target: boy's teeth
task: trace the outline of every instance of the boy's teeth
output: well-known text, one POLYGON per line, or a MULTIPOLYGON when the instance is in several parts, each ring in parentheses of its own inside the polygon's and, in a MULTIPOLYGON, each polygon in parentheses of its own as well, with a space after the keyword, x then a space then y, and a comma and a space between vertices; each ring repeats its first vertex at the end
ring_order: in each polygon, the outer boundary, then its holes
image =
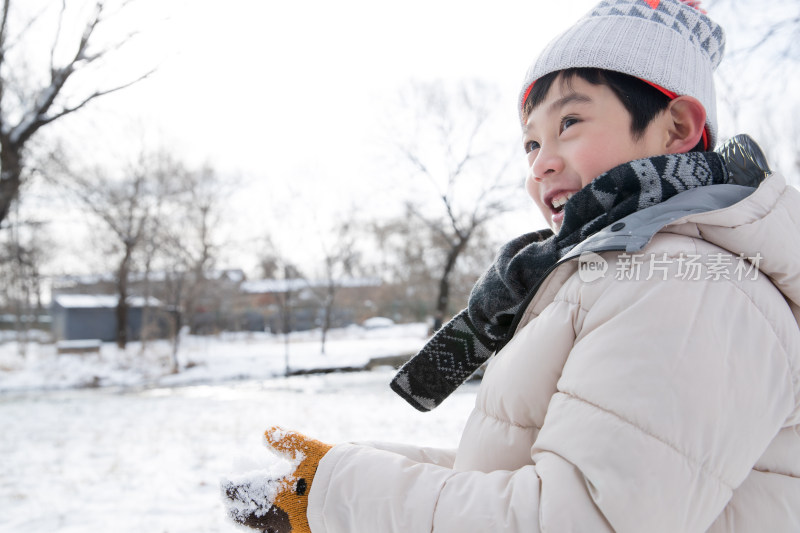
POLYGON ((575 193, 570 193, 554 198, 551 202, 554 208, 558 208, 564 205, 574 194, 575 193))

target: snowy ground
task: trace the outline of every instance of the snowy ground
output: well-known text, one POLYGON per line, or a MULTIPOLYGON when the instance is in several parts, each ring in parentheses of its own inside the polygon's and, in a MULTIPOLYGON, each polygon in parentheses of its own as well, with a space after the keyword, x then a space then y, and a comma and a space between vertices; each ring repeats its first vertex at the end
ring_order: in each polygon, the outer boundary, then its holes
MULTIPOLYGON (((50 356, 42 348, 21 363, 10 346, 0 347, 0 413, 0 531, 25 533, 150 532, 156 533, 240 531, 225 518, 217 483, 242 457, 266 453, 260 444, 260 434, 273 424, 296 429, 327 442, 385 440, 454 448, 475 398, 476 386, 468 383, 434 412, 420 414, 388 389, 392 370, 279 378, 269 377, 283 371, 283 347, 278 339, 252 338, 186 339, 186 358, 197 365, 176 376, 157 377, 157 370, 111 360, 114 350, 106 346, 99 358, 50 356), (75 384, 98 375, 102 388, 66 389, 68 383, 75 384)), ((370 355, 388 355, 419 347, 424 341, 424 328, 411 327, 382 330, 339 332, 329 346, 329 356, 318 357, 319 343, 296 338, 290 353, 293 367, 332 366, 330 362, 363 360, 370 355)))
MULTIPOLYGON (((196 337, 187 335, 182 338, 178 357, 182 370, 177 374, 171 374, 171 344, 165 341, 148 342, 143 351, 141 343, 129 343, 126 350, 120 352, 114 343, 103 343, 100 353, 58 355, 54 344, 29 343, 25 346, 26 354, 22 358, 17 342, 0 343, 0 392, 100 386, 168 386, 217 383, 240 379, 267 378, 284 375, 286 367, 286 347, 283 336, 260 333, 228 333, 217 336, 196 337)), ((288 348, 290 369, 295 370, 331 367, 362 366, 375 357, 416 353, 426 340, 427 325, 419 323, 372 329, 357 326, 329 331, 324 355, 322 355, 319 331, 295 333, 291 336, 288 348)))

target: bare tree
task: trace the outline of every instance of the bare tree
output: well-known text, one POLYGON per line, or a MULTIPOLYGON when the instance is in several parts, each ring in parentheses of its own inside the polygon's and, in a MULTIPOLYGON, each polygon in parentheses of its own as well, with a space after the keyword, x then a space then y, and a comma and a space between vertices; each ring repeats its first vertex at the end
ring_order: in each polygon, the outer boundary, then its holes
POLYGON ((42 283, 43 277, 41 271, 42 264, 53 244, 48 240, 44 231, 45 224, 36 220, 26 220, 15 210, 9 219, 10 223, 4 232, 7 239, 0 244, 0 278, 3 288, 3 308, 13 314, 19 355, 25 357, 30 328, 35 326, 37 316, 42 313, 42 283))
POLYGON ((104 25, 109 15, 106 1, 98 0, 95 4, 75 42, 67 42, 65 27, 69 15, 66 1, 54 3, 43 11, 33 15, 16 27, 11 23, 21 15, 10 0, 4 0, 0 9, 0 223, 7 217, 12 203, 17 197, 26 176, 26 147, 31 139, 41 128, 81 109, 95 99, 123 89, 147 77, 151 72, 144 73, 125 82, 94 90, 78 89, 70 92, 67 87, 76 74, 99 62, 127 43, 134 35, 128 34, 101 47, 96 47, 98 28, 104 25), (37 87, 21 82, 15 75, 32 60, 34 44, 26 39, 28 32, 38 24, 43 24, 46 12, 49 8, 59 9, 57 20, 52 28, 47 79, 37 87))
POLYGON ((128 291, 134 253, 144 239, 147 220, 150 216, 151 207, 145 198, 148 174, 141 171, 133 171, 122 183, 102 181, 102 176, 91 185, 83 190, 82 195, 86 204, 107 226, 116 237, 121 249, 121 256, 118 262, 116 278, 118 302, 116 310, 117 328, 117 345, 124 349, 128 340, 128 291))
POLYGON ((338 292, 346 278, 352 278, 359 259, 359 253, 355 246, 356 234, 353 227, 355 222, 346 219, 336 224, 330 237, 323 239, 322 247, 323 251, 324 275, 324 284, 316 289, 321 292, 320 297, 322 305, 321 336, 321 353, 325 355, 325 345, 328 331, 332 328, 335 309, 335 299, 338 292))
MULTIPOLYGON (((728 43, 725 56, 717 71, 719 108, 725 120, 720 120, 724 136, 747 132, 758 140, 772 164, 778 168, 784 167, 783 162, 791 169, 797 153, 795 133, 798 113, 798 108, 792 97, 800 88, 800 3, 793 0, 763 0, 756 5, 744 0, 710 0, 707 12, 725 28, 728 43)), ((787 172, 788 179, 797 183, 798 177, 787 172)))
POLYGON ((290 335, 294 328, 294 316, 298 295, 302 290, 308 288, 308 283, 299 268, 278 250, 272 239, 267 236, 264 240, 259 260, 263 278, 275 281, 274 295, 278 309, 280 321, 280 330, 284 337, 285 375, 289 375, 291 371, 290 362, 290 335))
POLYGON ((709 0, 708 11, 714 19, 722 23, 729 37, 733 34, 736 38, 727 40, 737 44, 729 50, 725 61, 736 62, 745 57, 754 56, 762 59, 769 58, 769 63, 776 61, 789 61, 796 62, 800 57, 800 4, 792 0, 762 0, 758 5, 758 10, 754 11, 752 2, 745 0, 709 0))
MULTIPOLYGON (((179 369, 177 354, 179 341, 179 326, 175 324, 179 313, 169 311, 179 309, 179 303, 173 303, 171 297, 175 286, 182 287, 181 283, 173 284, 173 272, 166 269, 158 271, 159 267, 164 267, 162 258, 166 256, 164 249, 164 235, 169 223, 166 218, 175 211, 171 200, 176 196, 176 183, 181 183, 185 170, 182 164, 163 152, 155 152, 153 159, 160 161, 161 168, 153 166, 147 174, 148 188, 146 201, 152 206, 148 216, 143 218, 142 237, 137 247, 141 265, 141 287, 137 290, 143 297, 141 340, 141 353, 146 354, 147 344, 154 332, 160 335, 162 323, 166 322, 170 327, 169 333, 173 341, 171 360, 172 371, 176 373, 179 369), (160 298, 169 308, 155 308, 150 304, 156 301, 156 297, 160 298), (159 277, 159 283, 154 283, 154 275, 159 277)), ((143 151, 139 161, 144 161, 145 155, 143 151)), ((150 163, 143 166, 150 167, 150 163)))
POLYGON ((192 171, 176 163, 173 171, 168 175, 161 173, 169 181, 160 187, 166 199, 156 219, 157 223, 152 244, 164 277, 164 289, 161 294, 170 307, 171 336, 173 341, 172 362, 174 371, 179 370, 178 357, 180 333, 184 326, 197 327, 196 317, 199 304, 213 296, 208 273, 213 269, 223 247, 218 236, 226 196, 226 188, 216 170, 208 164, 192 171))
POLYGON ((185 169, 170 176, 172 191, 167 213, 160 217, 160 244, 161 252, 170 265, 169 271, 184 273, 183 291, 180 296, 180 302, 184 317, 180 322, 193 325, 198 302, 208 293, 208 272, 213 269, 222 247, 218 235, 225 200, 227 196, 221 178, 214 168, 209 165, 205 165, 195 171, 185 169))
MULTIPOLYGON (((439 233, 429 231, 424 222, 410 213, 405 216, 375 220, 370 227, 374 241, 374 252, 375 269, 385 281, 382 297, 375 303, 379 313, 403 320, 419 321, 430 315, 431 304, 430 295, 436 294, 439 284, 439 278, 448 255, 431 253, 431 250, 440 250, 446 247, 439 233)), ((456 302, 465 302, 472 286, 490 263, 501 239, 493 239, 489 227, 485 225, 478 228, 471 239, 470 244, 462 253, 450 276, 451 284, 449 312, 458 311, 452 307, 456 302)))
POLYGON ((115 281, 118 300, 116 309, 117 345, 124 349, 128 341, 128 299, 130 292, 131 273, 134 269, 134 262, 146 239, 153 238, 151 222, 160 210, 166 195, 162 185, 170 182, 170 178, 182 172, 182 167, 163 152, 150 153, 141 152, 135 161, 128 163, 122 170, 97 167, 84 171, 71 170, 63 157, 54 160, 58 167, 59 176, 54 179, 67 188, 102 224, 109 233, 113 247, 118 256, 115 272, 115 281))
POLYGON ((423 222, 428 231, 435 235, 444 258, 439 276, 434 313, 434 329, 438 329, 445 319, 450 301, 452 276, 457 263, 478 230, 491 220, 519 205, 513 196, 520 196, 521 177, 508 169, 514 159, 511 142, 499 144, 493 134, 491 118, 494 104, 498 101, 497 92, 490 86, 477 82, 464 82, 454 88, 441 83, 418 85, 412 93, 409 108, 416 111, 416 123, 408 140, 396 146, 414 175, 424 179, 429 184, 428 200, 425 192, 406 202, 407 211, 423 222))

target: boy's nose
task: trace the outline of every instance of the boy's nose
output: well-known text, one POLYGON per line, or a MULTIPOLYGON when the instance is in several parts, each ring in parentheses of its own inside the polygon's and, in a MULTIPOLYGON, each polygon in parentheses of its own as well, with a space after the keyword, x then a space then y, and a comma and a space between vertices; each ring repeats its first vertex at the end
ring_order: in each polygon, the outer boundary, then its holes
POLYGON ((534 179, 539 180, 550 177, 562 171, 564 167, 563 159, 559 155, 556 150, 542 147, 537 154, 531 167, 531 174, 534 179))

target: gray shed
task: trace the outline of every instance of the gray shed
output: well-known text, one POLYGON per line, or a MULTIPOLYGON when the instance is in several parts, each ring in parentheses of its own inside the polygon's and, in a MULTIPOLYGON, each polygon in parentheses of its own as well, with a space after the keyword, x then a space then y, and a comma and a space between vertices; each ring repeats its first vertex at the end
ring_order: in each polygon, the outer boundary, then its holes
MULTIPOLYGON (((118 300, 116 295, 61 294, 54 296, 51 305, 52 327, 52 333, 55 340, 71 340, 96 339, 106 342, 116 341, 117 322, 115 312, 118 300)), ((128 317, 128 339, 137 340, 141 335, 143 312, 145 305, 145 299, 141 297, 133 297, 128 299, 129 304, 128 317)), ((149 301, 149 308, 161 308, 161 303, 152 297, 149 301)))

